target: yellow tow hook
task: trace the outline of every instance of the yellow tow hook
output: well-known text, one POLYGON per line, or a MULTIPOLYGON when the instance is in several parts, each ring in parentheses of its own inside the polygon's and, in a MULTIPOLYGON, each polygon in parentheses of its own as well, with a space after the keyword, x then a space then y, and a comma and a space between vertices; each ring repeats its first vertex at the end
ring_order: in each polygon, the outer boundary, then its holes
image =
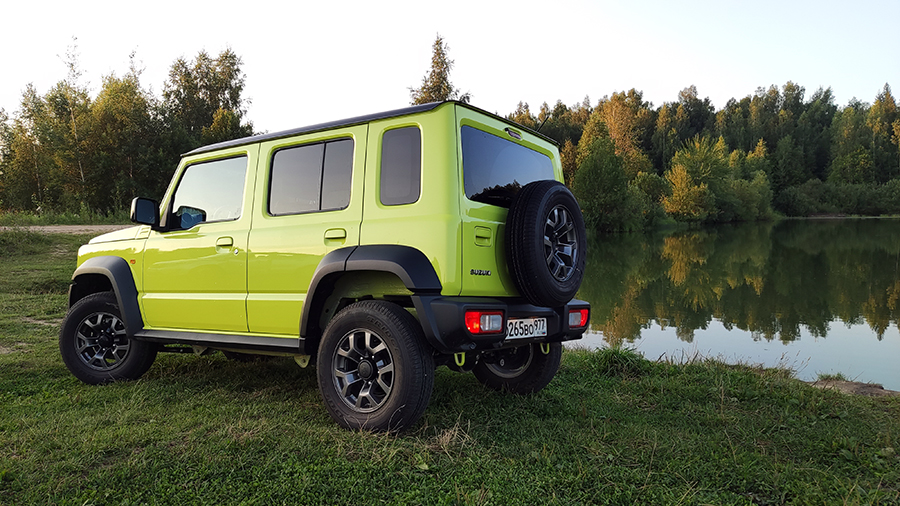
POLYGON ((463 352, 459 353, 455 353, 454 356, 455 364, 459 367, 463 367, 465 363, 466 354, 463 352))
POLYGON ((550 343, 540 343, 540 348, 541 352, 545 355, 548 355, 550 352, 550 343))

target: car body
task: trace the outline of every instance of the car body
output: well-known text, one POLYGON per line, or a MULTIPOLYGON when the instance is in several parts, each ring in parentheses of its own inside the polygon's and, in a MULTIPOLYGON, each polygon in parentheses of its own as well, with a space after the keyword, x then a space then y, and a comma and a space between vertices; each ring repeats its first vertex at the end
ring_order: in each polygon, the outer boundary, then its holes
POLYGON ((563 185, 557 145, 546 137, 467 104, 452 101, 424 105, 205 146, 184 155, 161 202, 138 198, 132 204, 132 219, 141 225, 95 238, 80 249, 69 298, 70 311, 59 336, 65 364, 81 379, 92 384, 141 376, 157 353, 190 347, 199 353, 218 348, 233 354, 292 355, 303 365, 315 356, 323 398, 332 416, 346 428, 405 429, 421 416, 430 396, 435 364, 473 372, 489 387, 527 393, 544 388, 559 366, 560 342, 580 338, 589 323, 589 304, 573 298, 584 270, 585 228, 573 196, 563 185))

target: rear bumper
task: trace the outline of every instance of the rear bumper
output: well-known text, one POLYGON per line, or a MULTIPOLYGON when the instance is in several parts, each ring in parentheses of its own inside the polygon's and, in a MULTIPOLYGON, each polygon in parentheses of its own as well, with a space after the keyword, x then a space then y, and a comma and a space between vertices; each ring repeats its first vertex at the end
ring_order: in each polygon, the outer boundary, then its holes
POLYGON ((587 328, 588 323, 584 327, 572 328, 568 327, 568 314, 570 310, 583 309, 590 311, 590 304, 584 301, 573 299, 563 306, 553 308, 534 306, 519 298, 446 297, 438 296, 414 296, 413 301, 429 343, 440 353, 451 353, 494 350, 532 343, 549 342, 559 342, 580 339, 587 328), (482 311, 500 311, 504 313, 504 323, 510 318, 547 318, 547 335, 543 337, 507 339, 506 326, 501 333, 474 335, 465 327, 464 313, 475 310, 482 311))

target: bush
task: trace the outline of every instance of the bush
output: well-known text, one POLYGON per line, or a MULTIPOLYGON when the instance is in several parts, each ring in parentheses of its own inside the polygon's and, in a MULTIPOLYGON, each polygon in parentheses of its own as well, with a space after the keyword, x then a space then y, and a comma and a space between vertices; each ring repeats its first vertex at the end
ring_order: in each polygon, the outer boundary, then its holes
POLYGON ((900 180, 891 180, 883 185, 871 184, 840 184, 832 182, 823 182, 817 179, 812 179, 800 185, 786 188, 778 194, 775 204, 776 209, 788 216, 811 216, 819 214, 848 214, 871 215, 894 214, 900 212, 900 180))
POLYGON ((594 141, 575 175, 573 191, 581 206, 586 225, 590 229, 606 231, 633 230, 640 229, 643 222, 645 203, 641 201, 640 189, 629 189, 622 158, 616 154, 612 140, 607 137, 600 137, 594 141))

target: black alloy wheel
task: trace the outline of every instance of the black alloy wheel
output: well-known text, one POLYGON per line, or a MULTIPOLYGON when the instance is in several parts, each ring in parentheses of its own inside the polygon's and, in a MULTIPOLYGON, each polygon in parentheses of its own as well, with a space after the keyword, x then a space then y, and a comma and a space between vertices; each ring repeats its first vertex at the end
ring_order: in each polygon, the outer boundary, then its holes
POLYGON ((121 317, 116 298, 112 292, 103 292, 90 295, 78 301, 69 311, 60 330, 59 341, 61 355, 66 366, 77 378, 88 384, 100 384, 122 380, 133 380, 142 376, 152 364, 157 354, 157 347, 152 343, 133 340, 127 336, 125 324, 121 317))

